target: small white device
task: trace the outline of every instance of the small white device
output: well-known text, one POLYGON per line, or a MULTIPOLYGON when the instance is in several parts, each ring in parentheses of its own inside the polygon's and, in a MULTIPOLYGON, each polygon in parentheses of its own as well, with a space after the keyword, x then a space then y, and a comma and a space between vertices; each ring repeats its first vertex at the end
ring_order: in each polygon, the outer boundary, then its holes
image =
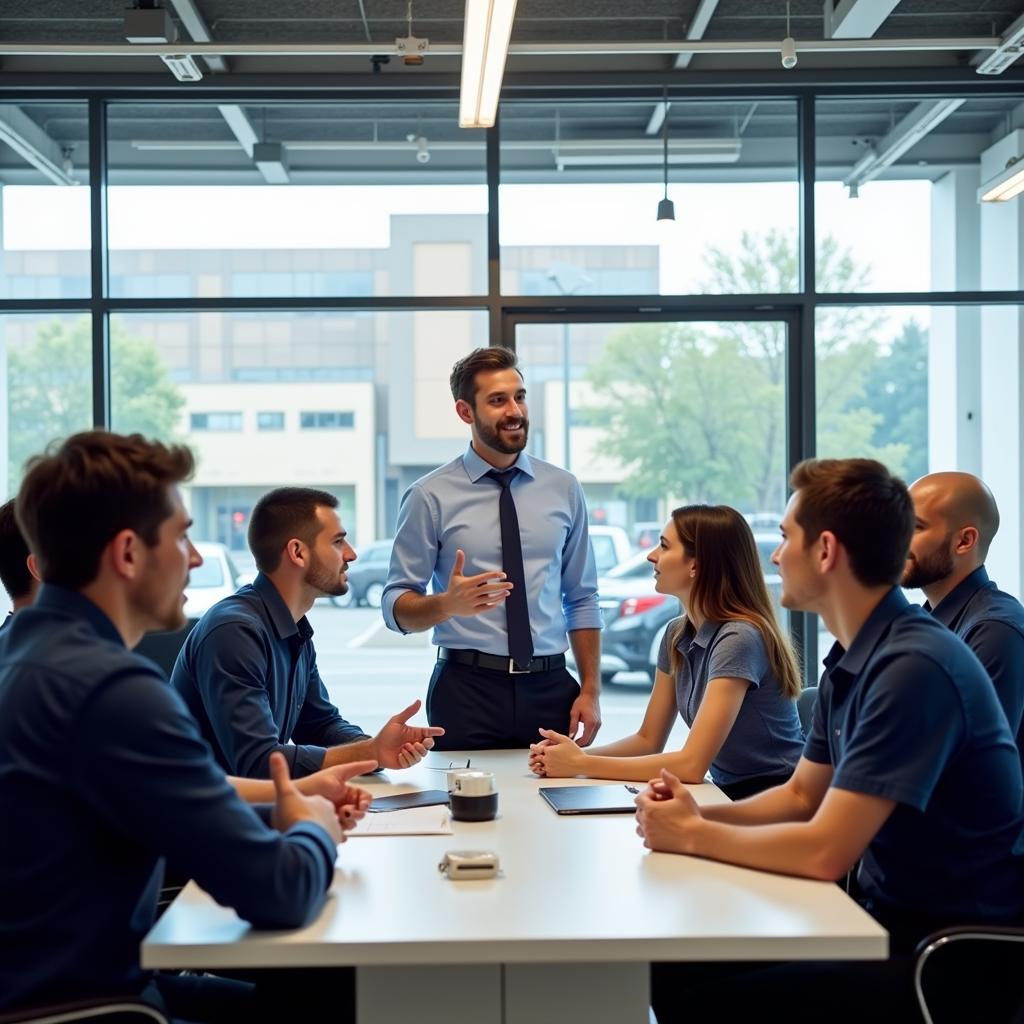
POLYGON ((438 866, 439 871, 453 881, 494 878, 497 874, 499 866, 498 856, 490 851, 468 850, 455 850, 446 852, 438 866))

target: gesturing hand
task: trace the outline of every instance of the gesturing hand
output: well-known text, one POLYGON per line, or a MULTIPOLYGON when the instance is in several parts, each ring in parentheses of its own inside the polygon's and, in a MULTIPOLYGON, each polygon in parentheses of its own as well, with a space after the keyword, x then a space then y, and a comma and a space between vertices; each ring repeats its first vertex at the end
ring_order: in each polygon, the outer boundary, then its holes
POLYGON ((417 699, 413 704, 391 718, 374 738, 374 745, 378 761, 383 766, 389 768, 407 768, 419 762, 433 746, 433 737, 444 735, 444 728, 425 726, 408 726, 407 721, 420 710, 421 702, 417 699))
POLYGON ((703 820, 697 803, 678 777, 666 769, 661 769, 660 778, 651 780, 647 788, 636 799, 637 832, 644 840, 644 845, 649 849, 665 852, 688 853, 693 851, 693 834, 703 820))
POLYGON ((506 580, 505 572, 491 571, 464 577, 465 552, 458 548, 446 591, 443 596, 445 613, 450 617, 457 616, 474 616, 499 604, 506 598, 513 585, 506 580))
POLYGON ((303 795, 319 795, 330 801, 335 809, 337 819, 343 830, 352 829, 365 814, 372 800, 372 796, 367 790, 348 784, 352 778, 369 773, 376 769, 377 761, 366 760, 329 767, 297 781, 295 785, 303 795))
POLYGON ((318 795, 306 796, 297 787, 290 777, 287 761, 281 752, 273 752, 269 762, 271 777, 275 791, 275 800, 271 823, 279 831, 284 832, 300 821, 311 821, 322 826, 336 844, 344 839, 333 804, 328 799, 318 795))

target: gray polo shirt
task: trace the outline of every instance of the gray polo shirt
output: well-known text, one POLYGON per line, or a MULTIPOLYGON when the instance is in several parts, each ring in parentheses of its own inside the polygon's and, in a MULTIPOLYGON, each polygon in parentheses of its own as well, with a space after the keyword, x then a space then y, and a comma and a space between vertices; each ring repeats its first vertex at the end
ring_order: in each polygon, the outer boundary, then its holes
MULTIPOLYGON (((687 725, 691 726, 706 692, 709 680, 717 678, 739 678, 750 682, 734 725, 711 765, 711 776, 715 783, 727 785, 755 777, 787 774, 795 768, 803 749, 803 740, 795 701, 784 697, 769 661, 764 641, 757 627, 744 621, 715 622, 705 621, 697 632, 688 621, 677 645, 681 658, 675 681, 677 708, 687 725)), ((658 668, 671 675, 670 639, 681 619, 669 623, 659 653, 658 668)))

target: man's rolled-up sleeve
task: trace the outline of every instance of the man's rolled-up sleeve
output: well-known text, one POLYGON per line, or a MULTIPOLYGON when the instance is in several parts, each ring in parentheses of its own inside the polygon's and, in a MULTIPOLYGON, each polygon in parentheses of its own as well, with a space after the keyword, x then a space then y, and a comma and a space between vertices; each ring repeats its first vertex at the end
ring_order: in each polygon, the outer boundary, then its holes
POLYGON ((394 632, 407 633, 397 621, 394 609, 396 602, 406 591, 425 595, 436 565, 438 550, 438 527, 428 497, 420 486, 413 485, 403 497, 400 507, 388 578, 382 598, 381 609, 385 624, 394 632))
POLYGON ((562 554, 562 601, 567 631, 586 629, 602 629, 604 624, 598 601, 596 566, 589 538, 585 500, 579 483, 575 481, 570 497, 572 521, 562 554))

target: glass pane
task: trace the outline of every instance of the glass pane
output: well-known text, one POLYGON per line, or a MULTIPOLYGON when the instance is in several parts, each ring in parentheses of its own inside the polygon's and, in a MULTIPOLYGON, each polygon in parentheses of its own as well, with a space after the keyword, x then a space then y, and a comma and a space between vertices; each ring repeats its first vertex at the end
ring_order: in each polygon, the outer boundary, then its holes
POLYGON ((2 404, 6 414, 0 424, 0 442, 7 457, 2 500, 14 495, 20 483, 25 460, 43 450, 50 442, 90 427, 92 423, 92 401, 91 318, 86 314, 34 314, 30 315, 0 315, 0 345, 2 404))
POLYGON ((798 202, 795 104, 789 101, 700 101, 685 99, 668 104, 669 196, 675 204, 675 222, 657 222, 656 214, 663 192, 662 103, 650 101, 586 103, 532 101, 502 104, 501 201, 502 292, 515 295, 703 293, 768 293, 796 291, 798 202))
MULTIPOLYGON (((820 307, 816 320, 817 447, 820 457, 869 457, 879 459, 909 483, 928 472, 960 470, 980 475, 992 490, 1004 519, 987 557, 988 571, 1004 590, 1021 594, 1021 563, 1019 515, 1020 421, 1019 308, 1011 306, 898 307, 820 307)), ((833 639, 822 631, 819 635, 818 657, 825 655, 833 639)), ((907 594, 913 600, 924 600, 917 591, 907 594)))
POLYGON ((484 132, 458 129, 456 104, 367 103, 173 104, 116 103, 109 107, 111 294, 118 297, 321 296, 417 296, 483 294, 486 290, 486 201, 484 132))
POLYGON ((969 98, 952 96, 937 98, 823 98, 816 103, 816 173, 817 291, 827 292, 963 290, 1010 287, 1001 279, 1003 261, 997 255, 1004 247, 995 217, 983 217, 976 193, 996 154, 997 142, 1006 133, 1020 96, 969 98))
MULTIPOLYGON (((720 322, 520 324, 515 338, 527 383, 531 425, 530 452, 571 470, 584 485, 592 531, 596 531, 595 558, 609 535, 620 538, 625 550, 601 578, 601 599, 606 618, 602 674, 620 681, 651 681, 665 624, 679 612, 677 600, 656 594, 647 553, 674 507, 691 503, 730 504, 747 516, 760 549, 775 548, 785 495, 785 324, 773 321, 720 322)), ((778 600, 778 577, 772 566, 764 573, 772 597, 778 600)))
POLYGON ((389 717, 425 693, 436 654, 426 633, 400 638, 384 629, 378 608, 401 496, 414 480, 463 451, 469 434, 454 413, 447 379, 452 363, 474 347, 487 344, 486 312, 405 311, 340 313, 131 313, 112 316, 112 409, 114 430, 132 430, 188 443, 197 456, 197 470, 184 495, 195 524, 191 532, 207 565, 220 561, 224 580, 220 590, 193 572, 186 610, 196 615, 256 573, 246 540, 250 512, 259 497, 277 485, 320 487, 339 498, 339 513, 360 557, 350 571, 350 602, 341 607, 323 598, 309 614, 316 633, 319 669, 343 714, 372 733, 389 717), (259 426, 269 410, 281 425, 269 431, 259 426), (302 429, 303 415, 312 413, 317 427, 302 429), (224 561, 228 553, 238 569, 224 561))
POLYGON ((0 103, 0 226, 3 232, 0 247, 0 298, 23 299, 82 298, 90 295, 90 218, 89 189, 75 186, 88 184, 88 112, 85 103, 57 102, 53 103, 0 103))

